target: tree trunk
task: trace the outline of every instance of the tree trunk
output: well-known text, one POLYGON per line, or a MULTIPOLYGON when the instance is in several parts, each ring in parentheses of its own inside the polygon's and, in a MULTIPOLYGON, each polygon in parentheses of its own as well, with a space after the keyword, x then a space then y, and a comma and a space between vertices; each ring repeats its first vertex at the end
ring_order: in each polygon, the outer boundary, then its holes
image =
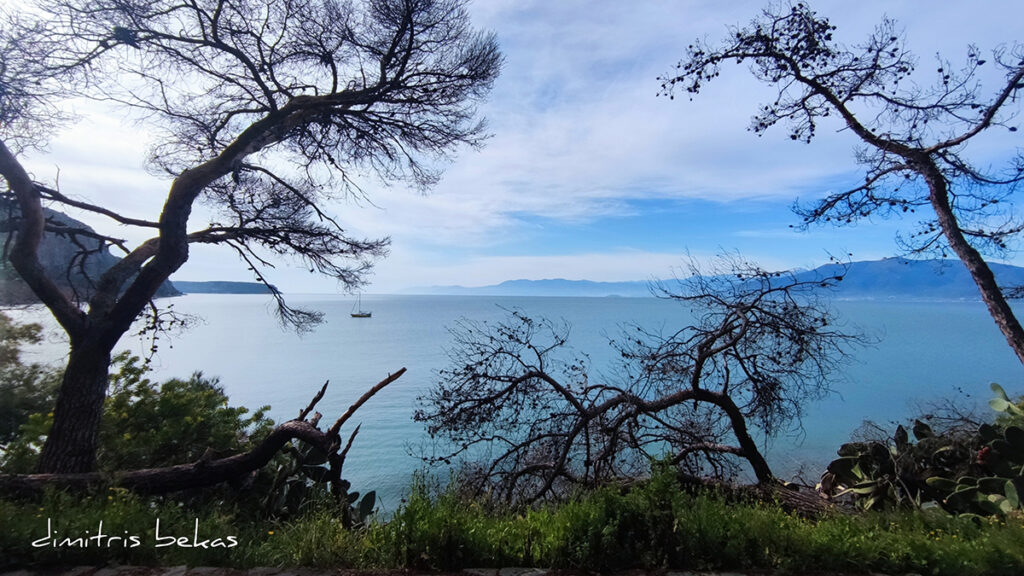
POLYGON ((38 467, 39 473, 78 473, 91 472, 95 469, 98 433, 108 384, 108 373, 111 360, 111 351, 92 341, 72 345, 67 367, 62 380, 53 414, 53 425, 43 447, 38 467))
POLYGON ((774 476, 767 462, 757 447, 756 443, 750 435, 746 425, 746 421, 739 409, 729 397, 724 398, 728 401, 719 404, 729 417, 733 430, 744 456, 752 467, 759 484, 768 484, 774 480, 774 476))
POLYGON ((929 160, 920 161, 925 179, 929 187, 931 204, 937 216, 938 222, 949 245, 967 268, 978 288, 990 314, 1020 361, 1024 364, 1024 330, 1009 305, 996 281, 990 268, 977 250, 966 240, 950 207, 947 181, 933 161, 929 160))
POLYGON ((757 447, 756 443, 750 434, 746 423, 746 419, 732 398, 727 395, 701 389, 696 391, 694 397, 700 401, 705 401, 716 406, 725 412, 730 421, 732 429, 744 457, 751 466, 759 484, 767 484, 775 479, 766 460, 757 447))

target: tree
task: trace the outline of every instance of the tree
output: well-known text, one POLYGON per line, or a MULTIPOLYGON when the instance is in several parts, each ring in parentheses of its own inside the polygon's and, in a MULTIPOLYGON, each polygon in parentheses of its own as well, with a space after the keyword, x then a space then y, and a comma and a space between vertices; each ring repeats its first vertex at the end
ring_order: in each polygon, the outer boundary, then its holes
MULTIPOLYGON (((425 188, 436 180, 438 163, 463 144, 480 145, 486 135, 476 109, 499 71, 501 59, 494 36, 473 31, 461 0, 368 0, 358 3, 339 0, 37 0, 38 18, 6 16, 0 36, 0 171, 17 228, 7 258, 70 337, 70 357, 54 410, 54 425, 41 455, 41 472, 84 472, 95 467, 96 438, 113 347, 148 305, 158 287, 187 260, 191 243, 215 244, 232 248, 264 283, 270 255, 289 255, 348 287, 359 286, 372 259, 384 255, 388 241, 354 239, 326 212, 326 202, 343 194, 361 192, 354 180, 359 171, 425 188), (136 115, 158 139, 150 154, 150 167, 171 179, 160 216, 153 220, 132 217, 33 180, 22 164, 22 155, 50 134, 57 119, 57 97, 87 98, 117 105, 136 115), (86 234, 52 225, 43 217, 43 202, 100 214, 119 224, 151 231, 154 237, 131 249, 112 235, 94 234, 107 244, 122 248, 126 256, 99 277, 88 301, 78 302, 61 292, 40 268, 37 249, 43 233, 86 234), (220 214, 206 225, 197 225, 189 216, 199 200, 220 214)), ((318 321, 318 313, 289 308, 277 293, 282 319, 299 327, 318 321)))
POLYGON ((661 94, 671 96, 680 89, 692 97, 719 75, 722 63, 749 63, 752 75, 777 89, 776 99, 760 107, 750 126, 758 135, 780 122, 789 124, 791 139, 810 142, 824 118, 834 117, 861 141, 856 158, 865 168, 865 180, 849 190, 830 194, 809 206, 797 207, 805 226, 818 223, 849 224, 874 216, 891 216, 930 207, 931 212, 905 244, 913 252, 951 249, 963 262, 973 278, 990 313, 1019 359, 1024 363, 1024 332, 982 254, 1007 250, 1009 238, 1023 229, 1005 206, 1024 178, 1024 156, 1020 151, 1001 169, 984 169, 969 161, 965 148, 996 128, 1018 131, 1011 123, 1019 109, 1018 93, 1024 86, 1024 45, 994 50, 990 61, 972 46, 961 69, 940 59, 934 85, 923 87, 913 81, 916 63, 892 21, 884 20, 863 44, 847 48, 832 37, 836 27, 801 2, 789 7, 775 6, 766 10, 748 26, 734 28, 723 42, 715 46, 696 40, 673 72, 661 78, 661 94), (983 83, 1002 73, 996 89, 986 92, 983 83))
POLYGON ((633 325, 613 344, 623 359, 619 377, 592 378, 585 359, 565 360, 557 355, 567 344, 568 328, 512 312, 509 319, 496 325, 464 321, 455 329, 450 368, 441 372, 440 381, 423 399, 414 419, 425 422, 432 437, 438 438, 440 454, 428 458, 447 463, 464 456, 469 462, 465 480, 477 491, 489 490, 508 500, 530 501, 563 492, 570 486, 592 484, 616 478, 633 477, 652 459, 664 457, 686 474, 709 470, 721 473, 730 469, 729 457, 745 458, 761 484, 774 477, 755 440, 755 431, 771 437, 800 417, 802 404, 828 392, 828 374, 860 338, 837 330, 832 312, 815 297, 814 291, 833 284, 841 277, 801 280, 789 274, 771 273, 738 259, 727 259, 725 268, 710 274, 697 273, 674 287, 661 286, 661 295, 691 307, 696 323, 667 335, 633 325))

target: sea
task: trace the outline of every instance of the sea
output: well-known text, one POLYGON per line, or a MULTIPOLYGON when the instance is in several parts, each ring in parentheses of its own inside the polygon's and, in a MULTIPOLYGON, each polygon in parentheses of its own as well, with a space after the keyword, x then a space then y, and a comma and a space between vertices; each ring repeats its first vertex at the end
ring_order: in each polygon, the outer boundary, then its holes
MULTIPOLYGON (((592 380, 613 375, 619 358, 608 341, 633 324, 652 330, 674 331, 692 323, 692 311, 677 302, 657 298, 362 295, 362 308, 373 312, 371 318, 351 318, 354 297, 337 295, 287 295, 291 305, 323 311, 325 323, 303 335, 280 325, 270 296, 193 294, 158 301, 192 320, 188 328, 160 336, 151 363, 153 381, 187 376, 197 371, 218 379, 234 406, 271 406, 270 416, 279 422, 295 417, 326 381, 330 386, 317 407, 328 425, 374 384, 404 367, 408 371, 366 403, 342 430, 344 437, 358 424, 362 426, 346 461, 344 475, 358 491, 376 490, 383 512, 393 512, 407 494, 413 474, 424 469, 422 455, 431 449, 422 425, 411 420, 420 397, 439 381, 438 371, 448 366, 453 329, 460 320, 499 322, 511 310, 568 324, 571 353, 588 356, 592 380)), ((951 400, 962 407, 977 407, 985 413, 992 381, 1002 384, 1011 395, 1024 394, 1024 371, 980 301, 849 300, 832 302, 844 329, 868 335, 875 343, 855 350, 833 377, 831 395, 808 404, 802 421, 773 439, 761 440, 775 474, 814 483, 842 443, 867 421, 891 428, 936 402, 951 400)), ((28 361, 59 362, 68 349, 45 310, 38 307, 16 311, 17 318, 41 321, 49 327, 46 341, 25 351, 28 361)), ((150 354, 151 340, 126 334, 120 346, 141 356, 150 354)), ((437 468, 425 471, 444 479, 449 472, 437 468)))

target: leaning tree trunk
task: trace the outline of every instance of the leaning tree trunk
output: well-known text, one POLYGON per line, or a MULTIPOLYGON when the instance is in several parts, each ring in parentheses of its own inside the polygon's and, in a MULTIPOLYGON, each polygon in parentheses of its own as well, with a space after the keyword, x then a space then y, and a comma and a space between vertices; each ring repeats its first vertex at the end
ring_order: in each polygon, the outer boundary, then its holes
POLYGON ((769 465, 760 451, 747 426, 746 419, 741 410, 728 394, 699 389, 694 391, 693 397, 698 401, 709 403, 716 406, 724 412, 729 419, 732 430, 740 449, 740 455, 748 461, 757 479, 759 484, 768 484, 774 480, 774 476, 769 465))
POLYGON ((950 206, 948 185, 946 179, 931 159, 924 159, 919 162, 930 192, 930 201, 947 242, 966 267, 978 288, 990 314, 1019 360, 1024 364, 1024 329, 1019 322, 997 283, 994 274, 980 254, 966 239, 950 206))
POLYGON ((53 424, 43 447, 38 467, 39 473, 80 473, 93 471, 95 467, 99 426, 108 384, 108 373, 111 360, 111 351, 94 342, 72 343, 69 359, 58 394, 53 416, 53 424))
POLYGON ((746 425, 746 420, 739 408, 728 396, 722 395, 722 399, 715 403, 727 414, 735 436, 744 456, 753 470, 759 484, 768 484, 773 481, 774 477, 770 467, 758 448, 746 425))

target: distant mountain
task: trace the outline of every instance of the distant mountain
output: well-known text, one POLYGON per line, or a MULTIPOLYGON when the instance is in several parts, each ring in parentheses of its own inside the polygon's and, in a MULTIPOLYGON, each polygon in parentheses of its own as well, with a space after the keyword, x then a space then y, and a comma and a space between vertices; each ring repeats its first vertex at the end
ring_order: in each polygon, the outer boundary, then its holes
MULTIPOLYGON (((844 275, 833 292, 835 297, 845 299, 979 300, 981 295, 963 264, 958 260, 914 260, 902 258, 887 258, 879 261, 863 261, 850 263, 845 272, 841 264, 828 264, 812 270, 795 272, 798 279, 807 280, 844 275)), ((526 296, 609 296, 638 297, 652 296, 649 281, 597 282, 583 280, 547 279, 543 280, 512 280, 495 285, 478 287, 438 286, 409 290, 408 293, 450 295, 526 296)), ((1001 286, 1024 286, 1024 268, 996 263, 989 264, 1001 286)))
MULTIPOLYGON (((99 249, 99 240, 81 236, 77 238, 78 243, 67 237, 52 233, 45 233, 39 246, 38 257, 46 274, 57 283, 58 287, 70 294, 75 294, 84 301, 91 295, 93 284, 101 274, 120 260, 106 249, 99 249), (84 250, 89 254, 83 261, 71 261, 84 250)), ((39 300, 5 258, 0 258, 0 305, 17 305, 35 303, 39 300)), ((44 216, 49 222, 66 227, 94 232, 90 227, 60 212, 44 208, 44 216)), ((165 282, 157 291, 156 297, 176 296, 180 294, 170 282, 165 282)), ((12 205, 4 207, 16 211, 12 205)))
POLYGON ((218 281, 184 281, 176 280, 174 283, 176 288, 186 294, 269 294, 274 291, 281 292, 274 287, 272 290, 262 283, 250 282, 218 281))
POLYGON ((578 296, 601 297, 613 296, 626 297, 644 297, 652 295, 647 281, 608 282, 599 282, 584 280, 549 279, 539 280, 530 280, 520 279, 507 281, 496 285, 477 287, 449 286, 436 286, 410 289, 407 293, 446 295, 526 296, 578 296))
MULTIPOLYGON (((835 291, 836 297, 848 299, 911 299, 934 300, 980 300, 980 292, 963 263, 958 260, 914 260, 902 258, 887 258, 879 261, 852 262, 835 291)), ((1001 287, 1024 286, 1024 268, 990 261, 989 265, 1001 287)), ((842 273, 842 265, 828 264, 807 272, 798 273, 797 278, 831 277, 842 273)))

